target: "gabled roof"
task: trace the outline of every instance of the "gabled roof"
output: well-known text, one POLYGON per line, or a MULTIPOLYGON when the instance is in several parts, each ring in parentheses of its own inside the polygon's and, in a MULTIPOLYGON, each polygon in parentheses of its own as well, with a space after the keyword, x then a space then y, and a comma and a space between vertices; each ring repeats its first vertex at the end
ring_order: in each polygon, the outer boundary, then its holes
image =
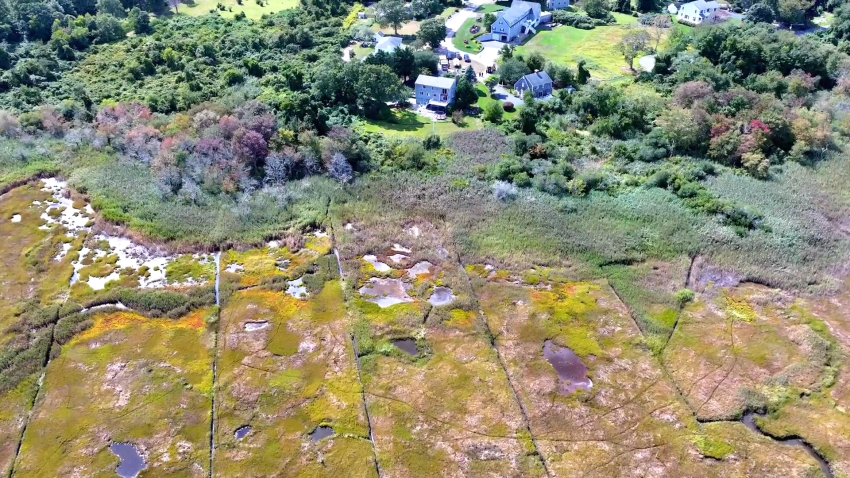
POLYGON ((682 6, 692 6, 699 10, 705 10, 711 8, 719 9, 720 7, 719 3, 715 1, 695 0, 695 1, 688 3, 682 6))
POLYGON ((530 87, 541 86, 547 84, 552 83, 550 76, 544 71, 529 74, 522 77, 518 82, 525 78, 527 83, 530 87))
POLYGON ((426 75, 419 75, 415 83, 418 86, 426 86, 444 89, 451 89, 454 85, 457 78, 437 77, 426 75))
POLYGON ((390 52, 396 49, 402 45, 402 38, 398 37, 385 36, 378 41, 377 42, 375 47, 376 51, 385 51, 390 52))
POLYGON ((502 11, 499 17, 505 20, 510 26, 514 25, 525 18, 529 14, 529 10, 533 12, 534 16, 539 18, 540 14, 540 4, 528 2, 520 0, 514 0, 510 8, 502 11))

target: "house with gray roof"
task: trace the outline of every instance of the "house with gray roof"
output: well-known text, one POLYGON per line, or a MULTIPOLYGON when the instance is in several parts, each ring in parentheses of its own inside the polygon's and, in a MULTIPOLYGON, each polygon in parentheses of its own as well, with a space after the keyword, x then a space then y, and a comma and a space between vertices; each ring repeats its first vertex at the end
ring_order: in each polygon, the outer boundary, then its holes
POLYGON ((437 77, 426 75, 419 75, 415 83, 415 93, 417 105, 429 106, 429 109, 443 110, 454 101, 456 90, 457 78, 437 77))
POLYGON ((716 12, 720 12, 721 8, 718 2, 714 1, 696 0, 682 5, 678 8, 677 17, 678 22, 693 25, 697 25, 701 24, 707 20, 717 18, 716 12))
POLYGON ((548 0, 547 4, 549 10, 566 9, 570 7, 570 0, 548 0))
POLYGON ((382 51, 388 53, 392 53, 402 45, 402 37, 384 36, 379 36, 381 37, 376 36, 375 52, 382 51))
POLYGON ((518 92, 518 96, 522 97, 526 90, 530 90, 534 98, 538 98, 547 97, 553 93, 553 81, 545 71, 541 72, 538 71, 521 77, 514 85, 514 89, 518 92))
POLYGON ((541 8, 540 4, 521 0, 514 0, 510 8, 497 13, 497 18, 491 27, 491 39, 497 41, 506 42, 506 43, 514 41, 518 36, 524 33, 536 33, 535 28, 540 24, 541 8))

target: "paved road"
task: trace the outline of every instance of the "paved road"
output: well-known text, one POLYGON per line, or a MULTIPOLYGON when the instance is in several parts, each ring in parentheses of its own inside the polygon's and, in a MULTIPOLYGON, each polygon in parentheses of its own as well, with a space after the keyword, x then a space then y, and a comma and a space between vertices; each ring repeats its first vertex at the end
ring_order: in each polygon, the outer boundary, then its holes
POLYGON ((522 99, 510 93, 507 89, 500 85, 496 85, 494 88, 494 94, 495 98, 503 102, 508 101, 512 102, 515 106, 519 106, 524 104, 522 99))

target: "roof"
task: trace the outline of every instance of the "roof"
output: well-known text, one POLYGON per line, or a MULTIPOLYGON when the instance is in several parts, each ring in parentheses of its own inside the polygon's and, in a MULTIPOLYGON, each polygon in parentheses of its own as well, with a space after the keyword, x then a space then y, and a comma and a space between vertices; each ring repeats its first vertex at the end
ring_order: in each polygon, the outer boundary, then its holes
POLYGON ((396 49, 401 46, 402 42, 402 38, 396 37, 387 36, 382 38, 377 42, 375 46, 376 50, 381 50, 385 51, 390 52, 396 49))
POLYGON ((513 25, 522 20, 527 16, 530 9, 536 17, 540 17, 540 4, 528 2, 521 0, 514 0, 510 8, 502 11, 499 17, 505 20, 509 25, 513 25))
POLYGON ((710 8, 714 8, 719 9, 720 7, 719 3, 715 1, 695 0, 695 1, 688 3, 682 6, 692 6, 699 10, 704 10, 710 8))
POLYGON ((546 85, 544 84, 552 83, 550 76, 544 71, 538 72, 529 74, 522 77, 519 81, 525 79, 528 85, 532 87, 546 85))
POLYGON ((418 85, 426 86, 444 89, 449 89, 453 87, 455 83, 456 79, 455 78, 439 77, 435 77, 427 75, 419 75, 415 83, 418 87, 418 85))

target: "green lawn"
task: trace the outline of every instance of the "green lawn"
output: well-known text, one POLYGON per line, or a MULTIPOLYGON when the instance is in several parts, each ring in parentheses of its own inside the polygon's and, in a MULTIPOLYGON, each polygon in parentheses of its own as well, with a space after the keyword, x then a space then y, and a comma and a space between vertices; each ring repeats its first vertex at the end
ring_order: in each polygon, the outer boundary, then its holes
POLYGON ((362 59, 374 52, 374 48, 361 47, 359 44, 353 46, 352 51, 352 59, 362 59))
POLYGON ((593 77, 610 80, 625 76, 621 69, 627 65, 621 54, 616 51, 615 47, 629 30, 627 25, 636 23, 637 19, 629 15, 614 13, 615 18, 619 24, 597 27, 591 30, 583 30, 567 26, 561 26, 551 30, 538 32, 517 49, 517 53, 528 54, 535 52, 539 52, 548 60, 558 63, 574 65, 580 60, 584 60, 593 77))
MULTIPOLYGON (((487 88, 480 80, 475 87, 479 97, 477 105, 481 110, 483 112, 488 105, 492 103, 499 103, 501 106, 501 101, 491 97, 487 88)), ((516 108, 513 112, 504 112, 503 120, 513 119, 519 113, 516 108)))
POLYGON ((440 15, 441 17, 446 18, 447 18, 459 10, 458 9, 457 7, 448 7, 444 9, 444 10, 440 15))
POLYGON ((476 24, 481 25, 481 24, 475 22, 475 18, 470 18, 465 21, 452 39, 453 45, 459 50, 470 53, 477 53, 480 51, 481 47, 480 43, 476 40, 472 39, 473 35, 469 31, 470 27, 476 24), (464 43, 465 40, 469 40, 469 44, 464 43))
POLYGON ((409 135, 419 137, 424 137, 428 135, 433 131, 439 135, 444 136, 459 131, 479 128, 482 122, 476 118, 466 118, 466 126, 462 128, 454 124, 449 120, 432 123, 430 119, 419 115, 411 111, 405 110, 392 110, 393 119, 389 121, 385 121, 365 120, 363 126, 366 131, 393 134, 409 135))
POLYGON ((264 6, 259 6, 255 0, 242 0, 241 5, 237 3, 237 0, 195 0, 190 3, 179 5, 179 14, 185 14, 193 16, 208 14, 212 10, 216 10, 219 3, 225 6, 225 11, 219 11, 220 15, 227 18, 231 18, 240 12, 244 12, 248 18, 254 19, 258 19, 264 14, 270 14, 282 10, 294 8, 300 5, 300 0, 263 0, 264 6))
POLYGON ((486 5, 481 5, 476 11, 476 12, 483 13, 493 13, 499 11, 504 10, 505 7, 499 5, 491 4, 484 4, 486 5))

